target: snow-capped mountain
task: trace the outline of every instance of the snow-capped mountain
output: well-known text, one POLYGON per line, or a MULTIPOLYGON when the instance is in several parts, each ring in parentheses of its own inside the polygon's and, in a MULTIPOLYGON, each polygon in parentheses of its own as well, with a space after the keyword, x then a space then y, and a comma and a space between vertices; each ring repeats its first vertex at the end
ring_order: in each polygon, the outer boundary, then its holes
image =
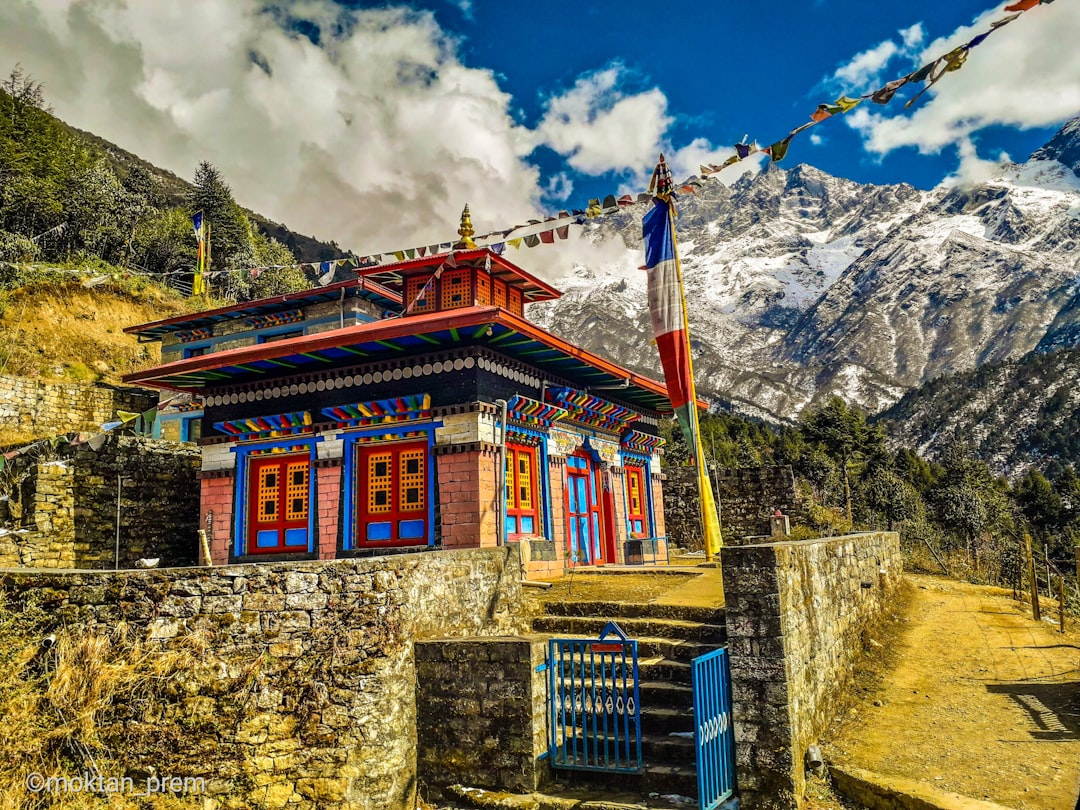
MULTIPOLYGON (((803 164, 786 171, 774 165, 757 175, 745 175, 729 188, 712 182, 698 196, 680 198, 677 230, 684 273, 699 391, 745 412, 789 421, 808 405, 836 393, 873 411, 895 403, 905 391, 938 376, 1059 346, 1080 344, 1080 117, 1022 164, 1002 164, 994 177, 976 185, 919 191, 907 185, 873 186, 840 179, 803 164)), ((580 265, 554 283, 565 292, 561 300, 531 308, 531 316, 545 326, 638 370, 660 374, 645 304, 645 273, 580 265)), ((640 212, 592 225, 584 236, 598 243, 621 243, 631 255, 622 267, 641 263, 640 212)))

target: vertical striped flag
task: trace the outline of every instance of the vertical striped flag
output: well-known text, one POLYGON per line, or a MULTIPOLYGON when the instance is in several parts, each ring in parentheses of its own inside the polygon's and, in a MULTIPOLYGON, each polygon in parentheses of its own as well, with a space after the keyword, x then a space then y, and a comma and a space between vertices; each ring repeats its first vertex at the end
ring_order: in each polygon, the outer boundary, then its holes
POLYGON ((192 222, 194 233, 198 243, 197 267, 193 278, 192 287, 192 295, 198 295, 205 292, 204 280, 205 260, 206 247, 204 246, 205 238, 205 224, 203 212, 199 211, 194 214, 192 218, 192 222))
POLYGON ((670 399, 697 467, 702 526, 706 554, 709 559, 720 550, 721 540, 719 521, 700 437, 685 298, 675 238, 671 174, 662 154, 650 182, 650 193, 654 194, 654 208, 643 218, 643 236, 645 244, 649 310, 670 399))

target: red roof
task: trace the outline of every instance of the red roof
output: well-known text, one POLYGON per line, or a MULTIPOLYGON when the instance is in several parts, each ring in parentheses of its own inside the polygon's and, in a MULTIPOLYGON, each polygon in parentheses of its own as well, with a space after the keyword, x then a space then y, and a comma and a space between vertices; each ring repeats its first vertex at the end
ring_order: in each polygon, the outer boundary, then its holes
MULTIPOLYGON (((517 341, 504 340, 507 332, 517 333, 529 346, 520 345, 521 350, 547 347, 550 358, 542 358, 532 351, 523 360, 540 367, 558 362, 555 358, 572 358, 579 361, 574 367, 594 369, 589 374, 600 377, 604 387, 623 382, 639 390, 638 396, 628 395, 631 400, 648 399, 647 407, 670 411, 666 387, 663 383, 631 371, 560 338, 504 309, 485 306, 427 313, 406 318, 395 318, 267 343, 241 347, 180 360, 123 376, 124 382, 184 390, 198 390, 210 384, 228 384, 228 378, 250 374, 261 363, 281 365, 283 360, 292 361, 288 366, 310 357, 315 365, 296 369, 296 374, 324 366, 327 358, 356 360, 355 353, 347 355, 341 347, 365 346, 368 355, 385 347, 386 342, 415 340, 418 347, 434 348, 430 343, 424 344, 418 336, 448 333, 459 339, 459 331, 478 327, 468 339, 481 344, 490 338, 493 349, 512 354, 517 341), (493 327, 481 334, 484 326, 493 327)), ((568 379, 576 375, 572 368, 564 368, 556 372, 568 379)))
MULTIPOLYGON (((482 258, 489 260, 492 275, 521 290, 526 303, 551 300, 561 297, 560 291, 514 264, 488 248, 478 248, 469 250, 455 250, 452 255, 460 265, 482 258)), ((451 253, 446 253, 406 260, 390 265, 357 269, 358 276, 377 279, 385 287, 400 292, 403 286, 405 276, 428 267, 436 267, 444 262, 451 253)))

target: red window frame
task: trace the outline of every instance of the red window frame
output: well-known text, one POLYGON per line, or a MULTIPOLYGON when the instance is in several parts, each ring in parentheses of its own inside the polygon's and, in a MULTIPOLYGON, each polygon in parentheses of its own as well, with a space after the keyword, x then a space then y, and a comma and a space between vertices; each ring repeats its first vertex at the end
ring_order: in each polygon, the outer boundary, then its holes
POLYGON ((626 474, 626 489, 627 517, 630 536, 637 538, 646 537, 649 533, 648 510, 648 496, 645 486, 645 479, 643 467, 629 466, 625 468, 626 474))
POLYGON ((508 292, 508 305, 511 312, 518 315, 523 315, 523 295, 521 290, 515 287, 509 287, 508 292))
POLYGON ((515 537, 526 535, 543 535, 541 515, 538 481, 539 473, 537 447, 508 443, 506 447, 506 471, 505 484, 507 537, 515 537))
POLYGON ((249 554, 284 553, 307 553, 309 549, 309 533, 311 463, 309 455, 274 455, 251 458, 248 468, 247 527, 246 549, 249 554), (271 532, 276 534, 275 543, 268 542, 271 532))
POLYGON ((358 445, 354 509, 356 528, 354 535, 354 548, 393 547, 424 545, 428 543, 431 489, 427 440, 419 442, 387 442, 358 445))
POLYGON ((494 306, 505 309, 507 308, 508 286, 505 282, 497 278, 492 278, 492 302, 494 306))

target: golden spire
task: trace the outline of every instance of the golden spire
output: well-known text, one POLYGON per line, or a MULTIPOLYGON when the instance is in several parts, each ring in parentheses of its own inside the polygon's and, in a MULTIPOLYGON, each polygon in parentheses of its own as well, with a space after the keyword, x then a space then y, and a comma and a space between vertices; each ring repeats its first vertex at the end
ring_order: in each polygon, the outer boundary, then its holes
POLYGON ((455 249, 475 249, 477 246, 472 238, 475 232, 472 225, 470 215, 469 206, 466 204, 462 212, 461 217, 460 226, 457 232, 462 239, 455 245, 455 249))

